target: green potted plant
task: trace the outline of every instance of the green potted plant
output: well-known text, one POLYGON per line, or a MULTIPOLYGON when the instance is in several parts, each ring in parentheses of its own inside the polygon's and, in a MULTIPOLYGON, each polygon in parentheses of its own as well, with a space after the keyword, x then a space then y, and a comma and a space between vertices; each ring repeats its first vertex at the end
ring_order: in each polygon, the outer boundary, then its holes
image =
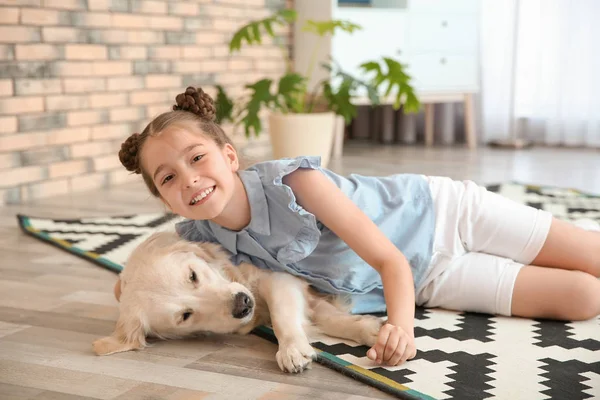
MULTIPOLYGON (((398 110, 402 104, 406 112, 419 111, 420 104, 410 83, 410 77, 405 71, 405 66, 396 60, 387 57, 363 63, 360 68, 369 79, 359 79, 347 73, 333 60, 319 66, 328 70, 329 79, 322 80, 312 87, 307 87, 317 62, 314 57, 305 73, 294 71, 287 47, 281 45, 286 67, 285 73, 276 81, 267 77, 245 85, 246 92, 236 100, 229 97, 222 86, 216 85, 217 122, 232 122, 235 126, 242 125, 246 136, 259 135, 263 129, 259 114, 262 109, 269 110, 269 131, 274 158, 293 157, 301 155, 320 155, 325 167, 329 159, 337 115, 348 125, 356 115, 356 107, 352 102, 361 90, 366 93, 372 105, 379 105, 383 97, 393 96, 393 107, 398 110)), ((248 45, 262 44, 263 34, 275 38, 273 27, 277 25, 289 26, 297 20, 297 13, 293 10, 281 10, 264 19, 252 21, 235 32, 229 44, 230 54, 240 50, 244 42, 248 45)), ((320 37, 315 44, 314 55, 324 35, 332 35, 340 30, 350 34, 361 27, 348 21, 334 20, 319 21, 307 20, 302 29, 320 37)))

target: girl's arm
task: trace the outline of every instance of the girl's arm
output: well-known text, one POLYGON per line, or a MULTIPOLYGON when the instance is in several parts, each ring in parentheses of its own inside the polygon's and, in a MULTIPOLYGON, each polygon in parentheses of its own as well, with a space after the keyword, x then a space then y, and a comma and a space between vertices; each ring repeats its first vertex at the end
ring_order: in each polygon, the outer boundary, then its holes
POLYGON ((412 346, 404 355, 404 350, 396 350, 396 355, 390 355, 390 349, 399 334, 385 324, 379 336, 379 343, 374 348, 377 360, 391 361, 394 365, 414 356, 414 321, 415 299, 413 278, 409 263, 401 252, 366 215, 334 184, 321 171, 309 169, 300 169, 284 177, 284 183, 291 187, 300 205, 312 214, 352 248, 361 258, 380 273, 383 284, 389 325, 400 328, 412 339, 403 347, 412 346))

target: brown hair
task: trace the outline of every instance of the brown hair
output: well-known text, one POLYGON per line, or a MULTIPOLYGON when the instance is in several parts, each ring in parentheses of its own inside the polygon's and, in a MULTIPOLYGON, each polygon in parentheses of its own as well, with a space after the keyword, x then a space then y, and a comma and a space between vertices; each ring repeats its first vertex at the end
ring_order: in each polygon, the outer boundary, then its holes
POLYGON ((147 187, 154 196, 159 197, 159 193, 150 175, 143 168, 140 161, 140 155, 144 144, 148 137, 158 136, 164 130, 174 125, 188 123, 198 128, 204 135, 212 140, 221 148, 227 144, 235 147, 230 139, 218 124, 214 122, 216 110, 213 99, 200 88, 188 87, 185 92, 176 96, 176 103, 173 107, 173 111, 163 113, 150 122, 141 133, 134 133, 123 142, 119 154, 119 159, 126 169, 135 173, 141 174, 147 187))

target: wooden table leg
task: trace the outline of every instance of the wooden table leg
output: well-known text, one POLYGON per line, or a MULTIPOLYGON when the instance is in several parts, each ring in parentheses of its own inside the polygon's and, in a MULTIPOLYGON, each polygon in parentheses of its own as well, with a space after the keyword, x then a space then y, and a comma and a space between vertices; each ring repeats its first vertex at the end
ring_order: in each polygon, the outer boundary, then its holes
POLYGON ((424 112, 425 116, 425 145, 429 147, 433 145, 434 133, 434 103, 426 103, 424 112))
POLYGON ((472 92, 464 95, 464 121, 466 141, 468 148, 475 149, 477 145, 476 133, 475 128, 475 114, 473 96, 472 92))

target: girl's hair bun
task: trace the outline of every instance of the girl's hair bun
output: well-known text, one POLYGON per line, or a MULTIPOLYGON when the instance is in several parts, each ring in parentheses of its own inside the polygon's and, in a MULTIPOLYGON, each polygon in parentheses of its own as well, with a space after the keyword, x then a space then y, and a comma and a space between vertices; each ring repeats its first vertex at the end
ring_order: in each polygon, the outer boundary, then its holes
POLYGON ((173 106, 173 110, 180 110, 189 111, 197 115, 206 120, 211 121, 215 120, 216 110, 213 99, 200 88, 188 87, 185 92, 176 96, 176 105, 173 106))
POLYGON ((141 171, 139 164, 138 155, 138 140, 140 136, 137 132, 128 137, 122 144, 119 153, 119 158, 123 166, 128 170, 139 174, 141 171))

